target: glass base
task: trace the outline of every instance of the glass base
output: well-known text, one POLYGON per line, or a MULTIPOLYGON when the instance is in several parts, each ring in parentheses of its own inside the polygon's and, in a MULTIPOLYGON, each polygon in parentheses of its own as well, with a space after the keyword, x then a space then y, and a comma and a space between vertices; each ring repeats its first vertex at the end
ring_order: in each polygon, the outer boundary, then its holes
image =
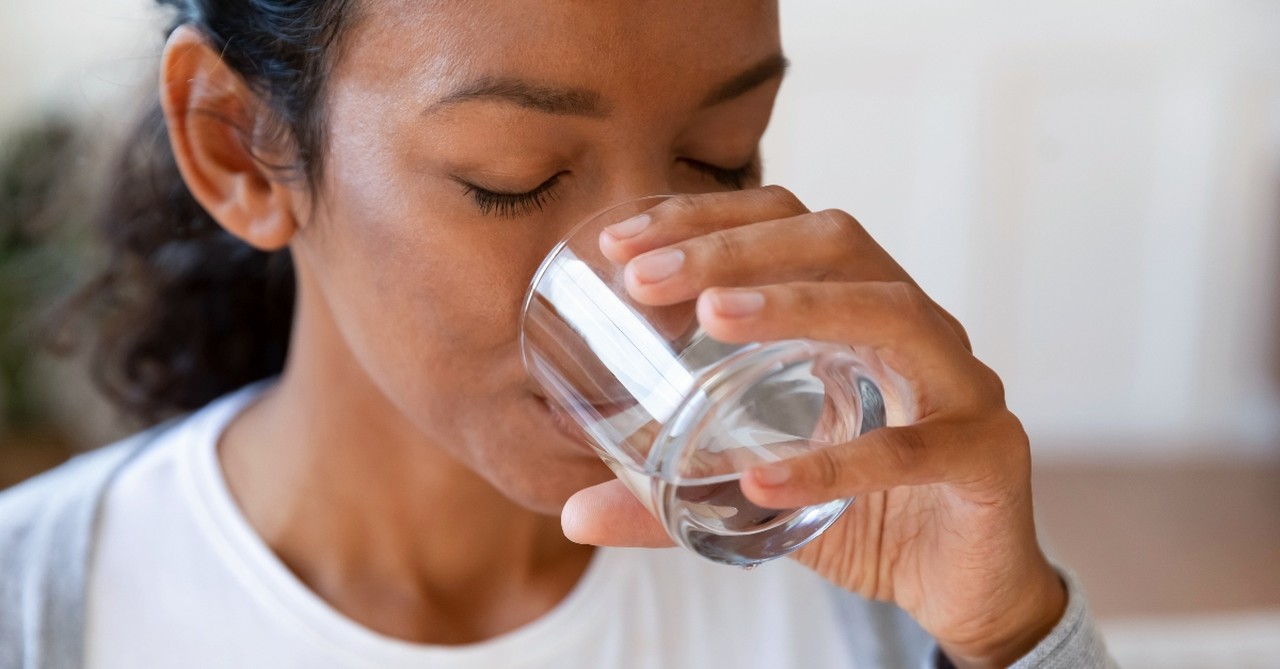
MULTIPOLYGON (((646 467, 648 505, 677 543, 716 563, 748 567, 787 555, 820 535, 850 506, 850 498, 794 509, 767 509, 750 502, 741 491, 740 478, 746 469, 852 440, 864 431, 885 425, 884 401, 866 366, 848 346, 796 340, 748 346, 703 372, 696 387, 658 436, 646 467)), ((639 494, 640 481, 633 479, 628 485, 639 494)))
POLYGON ((680 544, 705 558, 718 563, 748 568, 793 552, 818 536, 840 517, 853 500, 841 499, 823 504, 784 510, 762 508, 749 501, 741 491, 738 478, 720 483, 685 486, 668 484, 659 480, 654 481, 655 496, 663 502, 669 530, 680 544))

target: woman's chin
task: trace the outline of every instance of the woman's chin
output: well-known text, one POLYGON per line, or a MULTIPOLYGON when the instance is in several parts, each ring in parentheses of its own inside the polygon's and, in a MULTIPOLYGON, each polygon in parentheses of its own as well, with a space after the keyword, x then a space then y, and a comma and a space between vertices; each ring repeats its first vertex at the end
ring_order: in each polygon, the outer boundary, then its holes
POLYGON ((613 474, 601 460, 592 456, 558 459, 554 463, 530 464, 496 473, 488 477, 496 489, 508 499, 522 507, 539 514, 558 516, 569 497, 583 489, 613 479, 613 474), (537 476, 529 476, 533 472, 537 472, 537 476))
POLYGON ((493 423, 488 430, 478 431, 469 456, 462 456, 500 494, 521 507, 540 514, 558 516, 568 498, 582 489, 613 479, 613 475, 589 443, 585 434, 565 416, 555 416, 545 400, 527 394, 520 402, 520 409, 504 419, 489 417, 493 423))

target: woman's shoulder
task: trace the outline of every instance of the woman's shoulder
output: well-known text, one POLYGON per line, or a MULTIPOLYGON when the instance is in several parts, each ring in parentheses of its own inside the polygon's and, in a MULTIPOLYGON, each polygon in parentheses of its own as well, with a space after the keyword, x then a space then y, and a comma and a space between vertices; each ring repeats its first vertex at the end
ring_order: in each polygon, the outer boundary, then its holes
POLYGON ((149 443, 171 428, 172 424, 166 423, 107 446, 101 447, 75 457, 63 464, 0 493, 0 547, 22 527, 41 523, 75 506, 92 503, 118 470, 149 443))
POLYGON ((167 442, 184 442, 204 436, 210 420, 220 424, 264 387, 266 383, 257 383, 227 394, 191 413, 176 417, 125 439, 78 456, 60 466, 0 493, 0 559, 4 556, 3 548, 33 528, 70 513, 88 514, 90 521, 108 486, 143 452, 167 442))
POLYGON ((76 457, 58 467, 0 493, 0 666, 47 666, 51 655, 63 656, 71 652, 81 632, 84 575, 92 542, 91 535, 102 495, 118 471, 176 425, 171 422, 76 457))
POLYGON ((0 493, 0 566, 0 595, 10 590, 13 583, 3 583, 17 577, 29 567, 46 561, 49 556, 81 552, 87 549, 88 540, 102 495, 112 480, 130 461, 182 422, 175 419, 117 442, 77 456, 59 466, 0 493))

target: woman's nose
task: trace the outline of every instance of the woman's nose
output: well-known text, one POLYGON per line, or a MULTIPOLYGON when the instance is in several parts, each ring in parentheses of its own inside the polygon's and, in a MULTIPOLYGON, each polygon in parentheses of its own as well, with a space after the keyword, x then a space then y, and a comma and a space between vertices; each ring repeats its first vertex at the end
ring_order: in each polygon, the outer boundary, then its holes
POLYGON ((616 165, 612 170, 586 179, 583 197, 576 202, 562 201, 557 217, 545 229, 545 238, 540 238, 538 258, 542 257, 553 249, 557 242, 569 235, 580 225, 623 203, 649 196, 674 194, 677 190, 668 158, 655 155, 647 156, 637 151, 629 155, 623 164, 616 165))
POLYGON ((667 174, 662 174, 643 178, 630 179, 619 183, 608 191, 604 198, 605 201, 600 210, 633 200, 645 197, 675 194, 679 191, 667 174))
POLYGON ((659 151, 654 151, 652 147, 633 146, 625 158, 619 159, 614 168, 597 181, 599 187, 593 214, 622 203, 648 196, 675 194, 679 189, 674 180, 673 164, 669 154, 659 151))

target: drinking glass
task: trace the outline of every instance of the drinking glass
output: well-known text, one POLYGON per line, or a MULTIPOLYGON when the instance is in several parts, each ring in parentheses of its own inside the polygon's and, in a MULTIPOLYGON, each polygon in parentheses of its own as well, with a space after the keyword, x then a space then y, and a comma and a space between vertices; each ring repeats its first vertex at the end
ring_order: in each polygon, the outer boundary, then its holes
POLYGON ((623 284, 623 266, 606 259, 599 246, 601 230, 659 204, 669 196, 652 196, 617 205, 576 226, 543 260, 526 294, 521 319, 521 349, 526 370, 544 391, 553 414, 576 425, 603 461, 664 527, 675 543, 711 561, 748 568, 794 551, 821 534, 847 509, 852 498, 786 510, 763 508, 746 499, 738 484, 745 470, 844 442, 886 424, 885 380, 890 373, 871 352, 840 344, 803 340, 729 344, 710 338, 697 323, 694 301, 668 306, 641 305, 629 296, 623 284))

